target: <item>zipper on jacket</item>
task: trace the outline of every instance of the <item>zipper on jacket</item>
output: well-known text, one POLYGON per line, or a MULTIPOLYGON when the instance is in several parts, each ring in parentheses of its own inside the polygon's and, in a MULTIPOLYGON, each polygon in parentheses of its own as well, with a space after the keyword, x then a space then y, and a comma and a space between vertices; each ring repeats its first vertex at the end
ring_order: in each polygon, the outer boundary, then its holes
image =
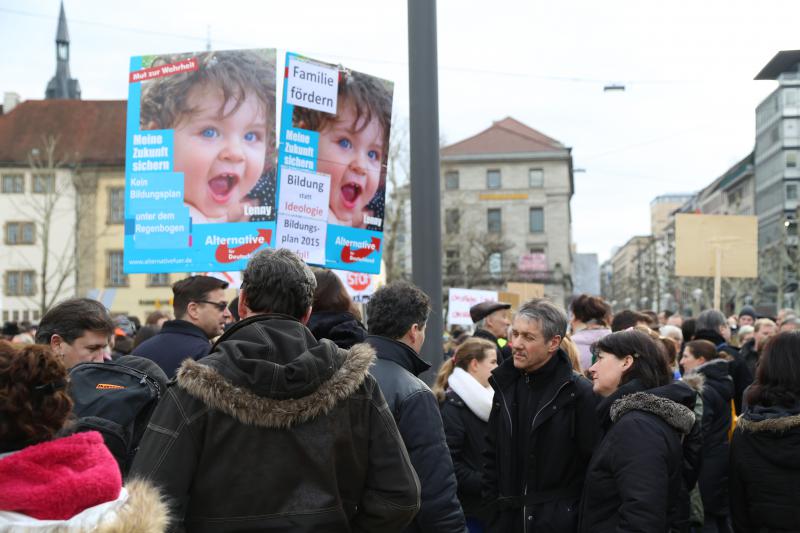
MULTIPOLYGON (((532 431, 537 417, 543 410, 556 400, 561 391, 572 381, 570 379, 562 384, 551 399, 543 405, 541 409, 538 410, 534 417, 529 431, 532 431)), ((528 529, 528 525, 527 504, 523 503, 523 527, 526 532, 528 529)), ((523 501, 526 501, 528 487, 527 480, 527 472, 525 472, 526 479, 523 494, 523 501)), ((526 374, 526 380, 528 377, 526 374)))

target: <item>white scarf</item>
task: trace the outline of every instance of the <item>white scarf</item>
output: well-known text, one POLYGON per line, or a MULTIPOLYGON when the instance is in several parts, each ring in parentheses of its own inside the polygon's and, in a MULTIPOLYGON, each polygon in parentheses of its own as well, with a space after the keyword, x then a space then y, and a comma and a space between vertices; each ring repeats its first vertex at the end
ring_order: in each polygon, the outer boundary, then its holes
POLYGON ((483 386, 470 374, 461 368, 456 366, 448 381, 449 387, 461 398, 470 410, 484 422, 488 421, 492 405, 494 393, 492 388, 483 386))

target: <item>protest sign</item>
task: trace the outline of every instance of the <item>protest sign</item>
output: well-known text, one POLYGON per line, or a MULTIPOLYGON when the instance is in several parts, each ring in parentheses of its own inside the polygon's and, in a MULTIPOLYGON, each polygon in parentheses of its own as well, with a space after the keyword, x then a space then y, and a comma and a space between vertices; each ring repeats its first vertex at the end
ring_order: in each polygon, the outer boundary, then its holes
POLYGON ((287 52, 282 106, 278 163, 278 216, 274 246, 291 249, 307 262, 334 269, 379 274, 382 250, 386 173, 391 117, 393 84, 387 81, 287 52))
POLYGON ((377 289, 378 276, 365 273, 337 270, 332 271, 339 277, 353 301, 359 303, 367 303, 372 295, 377 289))
POLYGON ((126 273, 151 273, 242 270, 252 253, 274 244, 276 212, 275 205, 275 50, 265 49, 188 53, 132 57, 130 64, 127 126, 124 260, 126 273))
POLYGON ((473 323, 469 311, 471 307, 481 302, 488 301, 498 301, 498 295, 497 291, 478 290, 458 288, 450 288, 447 321, 448 325, 458 324, 459 325, 472 325, 473 323))

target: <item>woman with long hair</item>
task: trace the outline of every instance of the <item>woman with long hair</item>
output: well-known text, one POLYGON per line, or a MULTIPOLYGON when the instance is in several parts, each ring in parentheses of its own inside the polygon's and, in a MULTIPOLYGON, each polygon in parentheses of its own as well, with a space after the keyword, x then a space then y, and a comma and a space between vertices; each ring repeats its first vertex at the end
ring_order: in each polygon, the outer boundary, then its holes
POLYGON ((665 356, 652 338, 642 331, 628 330, 607 335, 595 344, 596 361, 590 368, 595 393, 603 397, 598 406, 603 436, 589 463, 582 495, 579 531, 584 532, 638 531, 665 532, 679 520, 679 502, 683 471, 682 436, 690 432, 695 419, 694 414, 684 403, 694 404, 694 393, 688 386, 671 386, 672 378, 665 356))
POLYGON ((322 268, 313 268, 313 272, 317 281, 312 308, 312 313, 307 326, 317 340, 323 339, 329 339, 342 349, 349 349, 355 344, 363 342, 366 337, 367 333, 361 321, 361 314, 340 279, 333 271, 322 268))
POLYGON ((48 346, 34 345, 18 348, 0 341, 0 531, 114 532, 139 531, 147 533, 164 531, 168 524, 166 507, 155 490, 143 481, 135 481, 123 488, 120 471, 116 461, 105 445, 101 434, 92 431, 59 438, 71 413, 73 403, 67 392, 68 374, 61 358, 53 354, 48 346))
POLYGON ((779 531, 800 531, 800 460, 797 455, 800 448, 800 332, 783 332, 768 340, 759 359, 755 380, 746 393, 747 408, 738 420, 731 443, 729 481, 732 520, 734 532, 779 531))
POLYGON ((492 405, 493 391, 488 381, 492 370, 497 366, 497 352, 493 343, 484 339, 471 337, 458 346, 453 356, 442 364, 433 389, 441 405, 441 411, 447 443, 450 450, 458 485, 458 496, 465 514, 470 533, 479 533, 484 531, 490 515, 481 502, 482 454, 485 443, 488 420, 492 405))

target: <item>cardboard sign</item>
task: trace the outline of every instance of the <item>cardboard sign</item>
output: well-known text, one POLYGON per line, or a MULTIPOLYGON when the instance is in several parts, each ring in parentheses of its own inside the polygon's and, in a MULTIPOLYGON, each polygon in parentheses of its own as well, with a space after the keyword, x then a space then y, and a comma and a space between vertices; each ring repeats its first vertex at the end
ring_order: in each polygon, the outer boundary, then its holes
POLYGON ((677 214, 675 220, 675 244, 676 248, 675 265, 675 275, 680 276, 692 276, 715 277, 717 254, 720 253, 720 263, 721 277, 736 277, 753 278, 758 276, 758 220, 756 216, 709 215, 694 214, 677 214))

